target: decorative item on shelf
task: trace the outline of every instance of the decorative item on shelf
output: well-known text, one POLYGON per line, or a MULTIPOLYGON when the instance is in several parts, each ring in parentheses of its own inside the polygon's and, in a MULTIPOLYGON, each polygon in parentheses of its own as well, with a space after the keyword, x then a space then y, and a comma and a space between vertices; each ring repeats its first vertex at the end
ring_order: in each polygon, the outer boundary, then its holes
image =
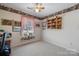
POLYGON ((4 25, 12 26, 12 21, 7 19, 1 19, 1 24, 4 25))
POLYGON ((48 27, 48 28, 52 28, 52 20, 51 19, 47 21, 48 27))
POLYGON ((56 16, 56 17, 47 21, 48 27, 48 28, 53 29, 61 29, 62 25, 62 17, 56 16))

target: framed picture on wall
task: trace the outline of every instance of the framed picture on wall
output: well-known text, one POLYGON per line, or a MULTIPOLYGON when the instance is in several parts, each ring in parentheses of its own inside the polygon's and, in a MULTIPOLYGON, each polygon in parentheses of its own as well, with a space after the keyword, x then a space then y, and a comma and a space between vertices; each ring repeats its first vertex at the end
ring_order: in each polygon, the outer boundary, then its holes
POLYGON ((12 26, 12 21, 7 19, 1 19, 1 24, 6 26, 7 25, 8 26, 12 26))
POLYGON ((19 21, 14 21, 14 26, 20 27, 21 26, 21 22, 19 21))
POLYGON ((21 28, 22 27, 18 27, 14 26, 12 29, 13 32, 20 32, 21 28))
POLYGON ((12 24, 12 31, 15 32, 20 32, 21 30, 21 22, 17 21, 14 21, 13 19, 12 24))
POLYGON ((40 27, 40 23, 36 23, 36 27, 40 27))

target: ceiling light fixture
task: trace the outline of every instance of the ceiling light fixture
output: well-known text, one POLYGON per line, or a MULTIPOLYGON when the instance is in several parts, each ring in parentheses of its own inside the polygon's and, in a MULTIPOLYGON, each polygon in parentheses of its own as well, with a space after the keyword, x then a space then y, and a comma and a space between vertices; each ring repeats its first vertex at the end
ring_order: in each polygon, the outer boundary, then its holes
POLYGON ((41 12, 44 8, 44 7, 42 3, 36 3, 35 6, 35 12, 41 12))

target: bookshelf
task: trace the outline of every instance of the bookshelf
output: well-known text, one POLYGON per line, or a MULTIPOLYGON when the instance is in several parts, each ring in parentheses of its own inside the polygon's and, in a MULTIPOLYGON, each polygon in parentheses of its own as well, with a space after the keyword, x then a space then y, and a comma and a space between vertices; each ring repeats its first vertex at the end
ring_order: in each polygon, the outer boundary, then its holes
POLYGON ((47 20, 47 22, 48 30, 49 28, 52 29, 61 29, 62 27, 62 17, 60 17, 56 16, 55 18, 47 20))

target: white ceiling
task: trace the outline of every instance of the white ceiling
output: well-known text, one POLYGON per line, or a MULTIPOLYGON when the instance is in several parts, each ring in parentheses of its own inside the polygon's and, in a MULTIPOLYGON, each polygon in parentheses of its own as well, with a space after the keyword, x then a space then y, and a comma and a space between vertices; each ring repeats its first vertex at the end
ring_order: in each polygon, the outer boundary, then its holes
POLYGON ((24 12, 35 16, 38 17, 42 18, 46 16, 48 16, 56 12, 64 9, 72 6, 76 4, 74 3, 46 3, 42 4, 46 7, 45 8, 42 12, 37 13, 33 11, 35 10, 28 9, 27 7, 34 7, 34 3, 4 3, 6 4, 2 3, 2 5, 6 5, 5 6, 13 8, 24 12))

